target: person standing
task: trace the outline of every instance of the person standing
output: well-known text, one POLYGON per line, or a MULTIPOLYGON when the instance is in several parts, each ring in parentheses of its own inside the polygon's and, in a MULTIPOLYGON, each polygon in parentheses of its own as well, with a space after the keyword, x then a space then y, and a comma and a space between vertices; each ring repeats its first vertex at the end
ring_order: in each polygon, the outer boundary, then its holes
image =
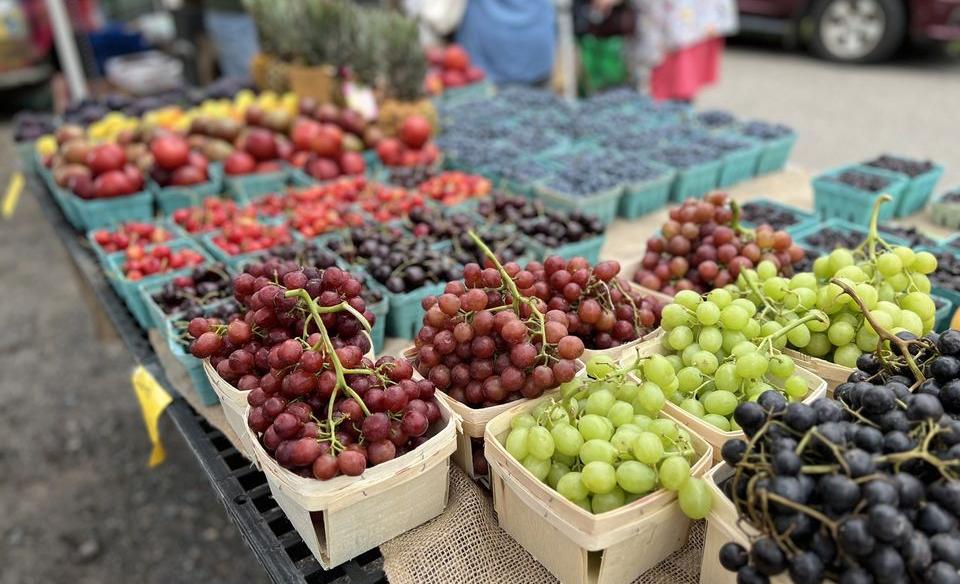
POLYGON ((256 28, 253 19, 245 10, 241 0, 204 0, 204 27, 215 45, 221 75, 227 77, 248 77, 252 58, 259 52, 256 28))

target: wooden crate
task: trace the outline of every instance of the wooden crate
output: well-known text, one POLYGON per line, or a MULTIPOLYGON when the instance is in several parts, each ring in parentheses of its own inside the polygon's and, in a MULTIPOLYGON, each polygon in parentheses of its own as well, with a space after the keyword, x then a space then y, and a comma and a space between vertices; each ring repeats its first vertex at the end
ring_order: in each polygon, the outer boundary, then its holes
MULTIPOLYGON (((703 557, 701 565, 700 584, 736 584, 736 574, 725 569, 719 562, 719 550, 725 544, 732 541, 738 543, 748 549, 751 539, 759 535, 758 531, 749 526, 746 522, 738 522, 738 514, 732 501, 723 492, 718 484, 733 475, 733 469, 725 463, 720 463, 711 469, 704 477, 713 498, 711 510, 708 515, 703 557)), ((791 581, 785 574, 770 578, 771 584, 787 584, 791 581)))
POLYGON ((203 367, 211 386, 218 397, 226 420, 228 424, 238 438, 237 447, 244 456, 258 465, 254 455, 254 447, 247 425, 246 411, 248 407, 247 400, 248 391, 242 391, 225 381, 210 364, 209 359, 202 359, 203 367))
MULTIPOLYGON (((745 434, 741 431, 722 431, 706 421, 691 414, 668 400, 663 406, 663 410, 681 422, 699 436, 709 442, 713 449, 714 462, 719 462, 721 458, 721 448, 726 441, 732 439, 745 439, 745 434)), ((809 392, 803 403, 809 404, 826 395, 827 382, 804 367, 802 363, 797 363, 795 374, 803 378, 808 383, 809 392)), ((661 343, 662 332, 640 345, 628 358, 633 359, 658 354, 664 354, 661 343)))
MULTIPOLYGON (((680 509, 675 493, 661 489, 618 509, 600 514, 589 513, 565 498, 535 477, 507 453, 503 444, 510 430, 510 420, 515 416, 533 409, 548 396, 517 405, 487 423, 485 439, 485 453, 490 467, 494 506, 500 526, 559 579, 566 584, 627 584, 686 544, 690 521, 680 509)), ((690 431, 691 440, 699 458, 691 467, 692 476, 700 476, 708 470, 712 462, 712 447, 690 431)))
POLYGON ((301 477, 282 467, 265 451, 249 428, 245 434, 254 444, 254 453, 265 475, 272 495, 298 533, 324 569, 331 569, 439 515, 447 504, 449 459, 456 447, 456 433, 460 423, 459 417, 442 402, 438 402, 442 417, 430 431, 432 435, 428 441, 407 454, 368 469, 359 477, 339 476, 327 481, 301 477))

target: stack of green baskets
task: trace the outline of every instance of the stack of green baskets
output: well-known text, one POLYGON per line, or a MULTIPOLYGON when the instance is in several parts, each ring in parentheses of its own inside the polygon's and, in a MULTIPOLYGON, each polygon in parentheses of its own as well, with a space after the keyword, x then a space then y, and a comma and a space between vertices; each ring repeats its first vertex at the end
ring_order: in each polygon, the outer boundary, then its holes
POLYGON ((822 219, 838 218, 862 225, 869 225, 874 201, 884 194, 889 194, 894 200, 881 206, 879 216, 880 221, 886 221, 892 218, 900 203, 900 198, 907 184, 905 175, 862 165, 850 165, 837 168, 822 174, 813 180, 815 209, 822 219), (881 192, 869 192, 835 180, 837 176, 851 170, 858 172, 879 176, 888 180, 890 184, 881 192))
MULTIPOLYGON (((894 213, 898 217, 908 216, 923 208, 930 198, 944 170, 943 166, 934 163, 929 170, 914 177, 903 173, 896 172, 908 181, 904 188, 894 213)), ((869 162, 864 164, 869 166, 869 162)))

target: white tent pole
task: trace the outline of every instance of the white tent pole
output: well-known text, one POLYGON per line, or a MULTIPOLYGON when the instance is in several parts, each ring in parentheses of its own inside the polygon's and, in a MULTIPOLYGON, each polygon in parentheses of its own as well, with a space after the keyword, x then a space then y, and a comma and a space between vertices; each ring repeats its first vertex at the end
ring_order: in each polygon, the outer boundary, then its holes
POLYGON ((55 43, 61 66, 65 74, 72 99, 77 100, 85 98, 89 94, 82 65, 79 56, 70 20, 62 0, 45 0, 46 7, 53 27, 55 43))
POLYGON ((577 85, 576 72, 576 53, 575 49, 572 4, 572 0, 554 0, 555 4, 558 29, 560 68, 563 78, 563 94, 566 99, 572 102, 576 100, 576 89, 577 85))

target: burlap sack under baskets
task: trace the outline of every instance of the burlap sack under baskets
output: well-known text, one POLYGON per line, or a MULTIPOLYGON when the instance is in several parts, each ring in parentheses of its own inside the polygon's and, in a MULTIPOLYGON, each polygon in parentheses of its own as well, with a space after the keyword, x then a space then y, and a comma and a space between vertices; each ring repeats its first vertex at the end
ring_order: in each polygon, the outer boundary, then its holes
MULTIPOLYGON (((483 584, 496 583, 527 584, 552 584, 558 581, 515 541, 497 525, 490 495, 453 465, 450 472, 449 501, 444 513, 427 523, 382 545, 380 549, 384 559, 384 569, 391 584, 483 584)), ((704 535, 704 521, 696 521, 691 526, 689 540, 686 545, 640 577, 634 584, 698 584, 704 535)))

